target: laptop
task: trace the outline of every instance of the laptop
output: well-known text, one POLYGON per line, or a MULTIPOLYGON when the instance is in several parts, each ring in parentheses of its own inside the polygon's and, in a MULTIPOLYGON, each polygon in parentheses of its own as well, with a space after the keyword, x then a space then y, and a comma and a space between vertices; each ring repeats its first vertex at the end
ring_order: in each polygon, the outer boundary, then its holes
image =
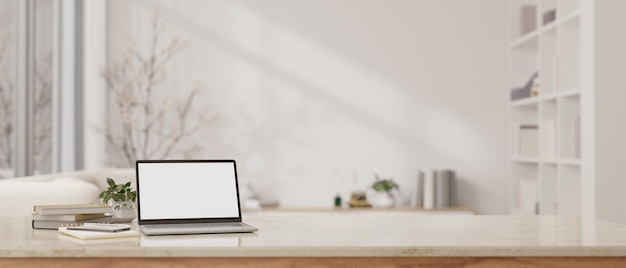
POLYGON ((235 160, 136 160, 138 227, 146 235, 200 234, 215 233, 235 233, 254 232, 259 229, 242 222, 235 160))

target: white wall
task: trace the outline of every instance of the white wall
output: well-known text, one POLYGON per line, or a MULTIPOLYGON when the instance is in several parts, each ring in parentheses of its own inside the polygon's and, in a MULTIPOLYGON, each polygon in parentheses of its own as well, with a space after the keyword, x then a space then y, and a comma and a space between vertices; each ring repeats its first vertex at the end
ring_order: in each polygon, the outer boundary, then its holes
POLYGON ((595 217, 620 223, 626 224, 626 212, 623 205, 626 200, 624 193, 626 186, 626 178, 624 180, 626 156, 623 149, 626 148, 626 126, 623 119, 624 109, 624 101, 626 97, 626 84, 624 80, 624 70, 626 70, 626 53, 624 49, 626 45, 626 33, 622 28, 626 21, 622 11, 626 8, 626 2, 617 0, 594 1, 594 30, 593 67, 595 67, 594 74, 593 95, 595 103, 592 107, 595 117, 593 129, 595 130, 594 145, 594 158, 592 158, 595 170, 595 194, 595 217))
MULTIPOLYGON (((362 188, 374 181, 373 173, 393 177, 407 193, 419 167, 452 168, 459 175, 458 192, 460 205, 473 208, 479 213, 496 214, 506 213, 505 74, 505 1, 495 0, 391 0, 350 0, 328 1, 304 0, 264 0, 209 1, 187 0, 183 1, 162 1, 162 13, 170 21, 170 29, 190 42, 188 47, 173 59, 161 89, 171 92, 188 90, 200 82, 205 88, 199 102, 219 119, 195 138, 203 150, 197 158, 236 158, 240 169, 240 180, 277 199, 285 206, 330 206, 336 192, 341 192, 346 199, 351 189, 362 188)), ((138 38, 139 43, 146 41, 150 11, 155 1, 109 1, 109 61, 119 59, 125 34, 138 38)))

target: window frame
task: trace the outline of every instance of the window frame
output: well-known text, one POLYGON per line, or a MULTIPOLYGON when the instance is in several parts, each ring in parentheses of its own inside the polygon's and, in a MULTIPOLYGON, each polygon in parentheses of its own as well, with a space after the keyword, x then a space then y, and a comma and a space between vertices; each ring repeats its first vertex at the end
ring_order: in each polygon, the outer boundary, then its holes
MULTIPOLYGON (((101 1, 69 0, 50 0, 53 6, 52 45, 52 133, 51 172, 71 171, 84 168, 86 162, 91 167, 98 166, 97 160, 105 145, 89 146, 89 157, 85 158, 85 134, 94 135, 94 125, 98 126, 99 122, 89 125, 88 121, 96 121, 105 115, 101 112, 104 105, 101 90, 98 85, 100 71, 96 68, 102 68, 106 46, 99 42, 106 40, 105 15, 106 4, 101 1), (95 26, 84 25, 86 12, 99 15, 95 26), (94 58, 84 51, 94 49, 102 55, 94 58), (84 103, 103 102, 95 108, 86 107, 84 103), (84 88, 93 85, 95 93, 87 93, 84 88), (99 40, 90 41, 86 38, 100 37, 99 40), (95 29, 100 31, 94 34, 88 34, 95 29), (84 69, 88 66, 92 67, 88 72, 84 69), (87 75, 90 71, 97 74, 87 75)), ((16 52, 15 61, 14 122, 12 162, 14 176, 19 177, 33 175, 35 171, 34 138, 35 125, 34 112, 35 58, 36 31, 35 0, 15 0, 16 6, 15 40, 13 44, 16 52)))

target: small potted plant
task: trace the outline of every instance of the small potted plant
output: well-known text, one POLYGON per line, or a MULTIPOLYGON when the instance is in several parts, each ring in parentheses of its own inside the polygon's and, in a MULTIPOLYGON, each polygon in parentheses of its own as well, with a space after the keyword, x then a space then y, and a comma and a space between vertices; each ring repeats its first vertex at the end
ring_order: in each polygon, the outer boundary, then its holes
POLYGON ((107 183, 109 187, 101 192, 98 196, 102 201, 103 203, 108 204, 114 206, 114 217, 124 219, 133 219, 137 216, 134 210, 137 194, 136 190, 130 187, 131 181, 124 184, 116 184, 112 178, 107 178, 107 183))
POLYGON ((374 190, 369 192, 368 198, 367 198, 372 207, 390 207, 394 205, 394 200, 391 193, 392 190, 398 190, 399 188, 398 184, 395 183, 392 178, 381 178, 377 175, 375 175, 376 181, 372 184, 371 188, 374 190))

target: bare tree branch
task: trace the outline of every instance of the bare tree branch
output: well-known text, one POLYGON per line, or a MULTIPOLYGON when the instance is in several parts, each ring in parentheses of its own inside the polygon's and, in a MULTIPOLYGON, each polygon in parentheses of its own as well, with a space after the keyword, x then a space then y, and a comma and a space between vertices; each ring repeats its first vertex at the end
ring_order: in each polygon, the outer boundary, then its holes
POLYGON ((204 116, 193 111, 194 100, 202 90, 199 86, 179 98, 169 95, 163 96, 157 87, 165 78, 167 63, 179 52, 185 47, 185 42, 181 42, 178 37, 165 38, 168 33, 166 24, 157 7, 153 12, 150 26, 152 35, 149 39, 149 46, 145 55, 133 42, 127 42, 123 59, 117 63, 110 64, 102 75, 106 81, 108 93, 114 107, 115 114, 109 114, 108 125, 104 130, 110 156, 118 159, 109 164, 120 166, 133 166, 136 159, 159 159, 184 156, 189 157, 200 148, 195 144, 191 144, 190 148, 181 148, 183 139, 191 136, 201 130, 206 124, 204 116))

